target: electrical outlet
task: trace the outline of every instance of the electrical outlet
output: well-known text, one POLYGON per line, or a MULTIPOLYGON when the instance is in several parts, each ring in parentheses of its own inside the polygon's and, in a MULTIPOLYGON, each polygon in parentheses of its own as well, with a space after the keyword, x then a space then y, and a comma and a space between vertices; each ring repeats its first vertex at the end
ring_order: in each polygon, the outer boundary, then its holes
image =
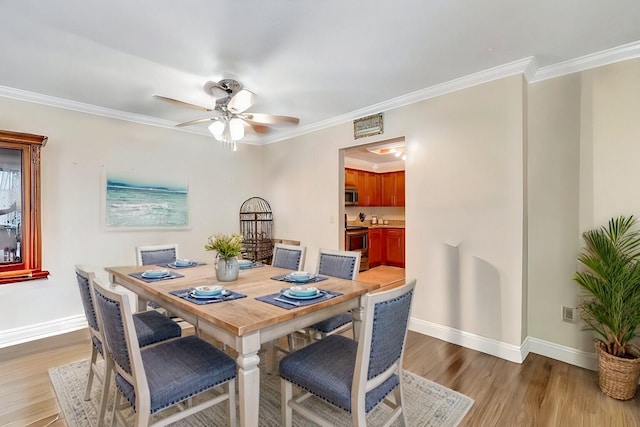
POLYGON ((561 315, 562 321, 568 322, 571 323, 577 323, 578 321, 577 314, 577 310, 574 308, 569 307, 565 306, 561 306, 561 315))

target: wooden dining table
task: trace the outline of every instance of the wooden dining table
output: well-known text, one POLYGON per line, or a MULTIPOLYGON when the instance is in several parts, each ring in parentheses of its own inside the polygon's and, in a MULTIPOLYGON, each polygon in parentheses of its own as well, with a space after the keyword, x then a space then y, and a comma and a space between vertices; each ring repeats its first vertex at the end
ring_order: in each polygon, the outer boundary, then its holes
POLYGON ((362 312, 361 296, 378 288, 378 284, 368 283, 331 277, 313 284, 320 289, 337 292, 341 295, 313 304, 285 309, 255 298, 279 292, 293 284, 272 279, 272 277, 290 272, 290 270, 265 265, 240 271, 238 280, 230 282, 217 282, 213 264, 207 264, 194 267, 170 270, 184 277, 156 281, 149 283, 130 275, 148 270, 151 266, 122 266, 105 268, 113 284, 120 285, 138 295, 138 310, 147 310, 147 301, 152 301, 195 326, 199 332, 209 335, 237 352, 240 426, 258 426, 259 414, 260 371, 258 367, 260 360, 258 353, 262 345, 335 315, 352 310, 356 335, 359 329, 362 312), (228 290, 247 295, 243 298, 207 304, 195 304, 169 292, 200 286, 221 284, 228 290))

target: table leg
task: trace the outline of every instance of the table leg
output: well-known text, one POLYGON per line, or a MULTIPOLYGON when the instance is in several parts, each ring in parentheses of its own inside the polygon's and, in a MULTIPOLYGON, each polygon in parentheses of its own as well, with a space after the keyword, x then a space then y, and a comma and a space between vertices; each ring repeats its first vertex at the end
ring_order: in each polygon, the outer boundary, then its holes
POLYGON ((236 360, 238 368, 238 382, 239 396, 240 422, 240 427, 257 427, 259 418, 260 380, 260 371, 258 367, 260 359, 257 352, 260 348, 260 341, 258 332, 254 334, 238 337, 237 342, 238 356, 236 360))
POLYGON ((364 310, 362 306, 360 306, 353 309, 352 310, 353 331, 355 340, 358 341, 360 336, 361 322, 364 310))

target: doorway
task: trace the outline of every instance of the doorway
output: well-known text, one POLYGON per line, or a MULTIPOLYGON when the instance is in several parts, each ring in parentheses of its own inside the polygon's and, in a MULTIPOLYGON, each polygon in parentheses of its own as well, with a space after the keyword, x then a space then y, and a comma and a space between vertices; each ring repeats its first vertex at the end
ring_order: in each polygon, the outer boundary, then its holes
MULTIPOLYGON (((341 215, 345 218, 344 233, 355 227, 367 227, 368 263, 371 270, 382 267, 379 271, 385 270, 401 269, 404 276, 405 258, 405 208, 406 204, 405 191, 405 141, 404 136, 346 148, 341 150, 341 171, 346 194, 357 194, 357 203, 351 200, 346 203, 342 200, 340 208, 341 215)), ((367 274, 361 273, 365 277, 373 275, 373 271, 367 274)), ((390 271, 391 275, 397 276, 398 272, 390 271)))

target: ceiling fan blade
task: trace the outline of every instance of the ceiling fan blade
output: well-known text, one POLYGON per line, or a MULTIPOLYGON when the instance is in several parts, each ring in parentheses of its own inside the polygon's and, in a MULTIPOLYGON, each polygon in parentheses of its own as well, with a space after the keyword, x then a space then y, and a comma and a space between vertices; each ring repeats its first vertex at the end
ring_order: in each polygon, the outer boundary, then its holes
POLYGON ((198 119, 186 122, 180 123, 175 125, 175 127, 183 127, 206 122, 218 120, 218 117, 207 117, 209 118, 198 119))
POLYGON ((204 111, 212 111, 212 109, 211 109, 193 104, 188 103, 174 99, 158 95, 153 95, 153 98, 185 107, 199 110, 204 111))
POLYGON ((269 132, 269 127, 265 125, 247 120, 243 120, 255 133, 260 134, 264 134, 269 132))
POLYGON ((235 114, 238 114, 243 112, 252 106, 255 102, 255 94, 249 90, 243 89, 232 96, 227 105, 228 110, 235 114))
POLYGON ((242 118, 248 121, 256 122, 261 124, 282 125, 299 125, 299 118, 288 116, 275 115, 259 113, 242 113, 242 118))

